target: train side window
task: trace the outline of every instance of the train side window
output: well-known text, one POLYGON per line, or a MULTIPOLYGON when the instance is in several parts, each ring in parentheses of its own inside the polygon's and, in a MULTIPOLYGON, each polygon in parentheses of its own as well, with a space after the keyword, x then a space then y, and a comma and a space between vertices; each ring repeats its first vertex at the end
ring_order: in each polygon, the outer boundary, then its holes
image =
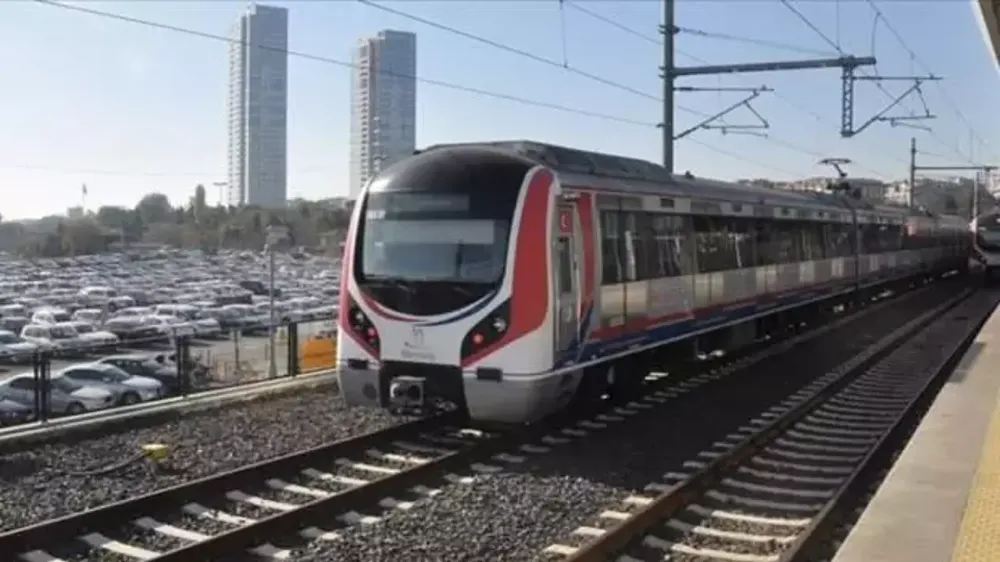
POLYGON ((817 250, 815 244, 815 235, 812 228, 812 223, 804 221, 794 223, 795 230, 794 234, 797 241, 797 254, 801 261, 811 261, 819 258, 821 254, 817 250))
POLYGON ((756 255, 756 262, 757 266, 764 266, 773 265, 777 263, 775 254, 772 227, 771 221, 756 218, 753 222, 754 244, 756 255))
POLYGON ((622 270, 623 262, 619 253, 620 244, 619 219, 617 211, 601 211, 600 216, 602 263, 603 267, 602 276, 602 284, 606 285, 618 283, 622 280, 622 270))
POLYGON ((827 250, 826 236, 827 232, 825 228, 825 224, 820 222, 809 222, 808 227, 812 234, 813 254, 813 260, 821 260, 830 257, 827 250))
POLYGON ((732 269, 736 269, 736 253, 732 226, 726 218, 702 216, 694 216, 693 220, 696 239, 698 273, 707 273, 732 269))
POLYGON ((773 255, 776 264, 792 263, 798 261, 797 242, 798 234, 795 221, 774 221, 771 225, 771 239, 773 255))
POLYGON ((649 278, 647 267, 645 238, 643 234, 645 221, 645 213, 625 212, 621 214, 624 232, 623 238, 624 246, 622 253, 625 277, 631 281, 645 280, 649 278))
POLYGON ((674 231, 672 227, 669 215, 655 214, 650 217, 651 242, 650 247, 650 269, 651 277, 656 278, 672 277, 680 274, 680 264, 677 258, 676 251, 677 246, 674 242, 674 231))
POLYGON ((752 219, 739 218, 731 218, 727 219, 730 225, 730 236, 733 248, 733 268, 738 269, 755 267, 756 259, 754 244, 753 222, 752 219))

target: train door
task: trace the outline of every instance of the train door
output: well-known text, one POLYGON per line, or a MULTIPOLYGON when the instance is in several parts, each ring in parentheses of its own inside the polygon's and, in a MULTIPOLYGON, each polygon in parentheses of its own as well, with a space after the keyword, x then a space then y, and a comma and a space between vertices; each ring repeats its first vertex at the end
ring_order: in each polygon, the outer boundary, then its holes
POLYGON ((581 258, 579 254, 580 243, 573 204, 564 204, 559 207, 558 237, 556 243, 555 261, 556 309, 556 348, 559 352, 568 350, 575 340, 579 331, 580 277, 579 274, 581 258))

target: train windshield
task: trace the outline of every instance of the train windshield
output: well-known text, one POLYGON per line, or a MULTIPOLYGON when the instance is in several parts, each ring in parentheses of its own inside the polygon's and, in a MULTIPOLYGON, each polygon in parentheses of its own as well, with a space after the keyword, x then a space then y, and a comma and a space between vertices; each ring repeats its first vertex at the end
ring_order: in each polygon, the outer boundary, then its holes
POLYGON ((396 280, 412 282, 450 282, 480 284, 495 284, 502 278, 506 259, 511 213, 476 202, 471 194, 441 193, 383 192, 369 194, 364 216, 364 229, 359 276, 362 281, 396 280))

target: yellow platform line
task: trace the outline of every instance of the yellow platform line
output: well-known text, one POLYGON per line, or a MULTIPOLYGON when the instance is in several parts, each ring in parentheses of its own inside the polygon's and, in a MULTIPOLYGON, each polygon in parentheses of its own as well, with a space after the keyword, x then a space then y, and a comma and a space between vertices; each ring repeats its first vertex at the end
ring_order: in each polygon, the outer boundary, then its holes
MULTIPOLYGON (((991 416, 990 422, 980 455, 979 465, 971 486, 960 529, 956 539, 951 562, 1000 562, 1000 393, 998 393, 998 402, 991 416)), ((1000 372, 991 375, 1000 376, 1000 372)))

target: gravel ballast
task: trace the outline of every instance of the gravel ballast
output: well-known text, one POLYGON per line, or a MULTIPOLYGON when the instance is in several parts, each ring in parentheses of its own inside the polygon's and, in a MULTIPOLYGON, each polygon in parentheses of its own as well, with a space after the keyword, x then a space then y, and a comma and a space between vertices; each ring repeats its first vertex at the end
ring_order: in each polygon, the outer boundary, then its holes
POLYGON ((271 399, 265 398, 236 405, 228 405, 217 411, 203 411, 157 426, 128 430, 71 443, 56 443, 41 445, 29 450, 0 456, 0 530, 7 530, 134 496, 267 459, 402 423, 405 419, 372 409, 346 408, 330 389, 324 387, 271 399), (92 471, 120 463, 135 455, 141 444, 160 443, 170 446, 169 469, 153 473, 143 461, 103 474, 89 476, 69 474, 92 471))
MULTIPOLYGON (((555 542, 563 542, 579 526, 602 526, 597 515, 605 509, 622 510, 621 500, 653 482, 662 482, 664 472, 682 470, 682 464, 764 410, 855 355, 912 317, 915 305, 911 300, 849 322, 815 339, 795 346, 791 351, 767 358, 745 371, 736 372, 650 410, 539 455, 529 455, 523 464, 506 465, 501 473, 476 476, 474 483, 450 485, 424 506, 405 512, 391 511, 380 524, 344 530, 344 540, 333 544, 313 544, 296 550, 293 559, 311 562, 401 560, 412 562, 447 560, 454 562, 493 561, 522 561, 546 559, 541 550, 555 542)), ((933 296, 916 297, 924 311, 933 296)))

